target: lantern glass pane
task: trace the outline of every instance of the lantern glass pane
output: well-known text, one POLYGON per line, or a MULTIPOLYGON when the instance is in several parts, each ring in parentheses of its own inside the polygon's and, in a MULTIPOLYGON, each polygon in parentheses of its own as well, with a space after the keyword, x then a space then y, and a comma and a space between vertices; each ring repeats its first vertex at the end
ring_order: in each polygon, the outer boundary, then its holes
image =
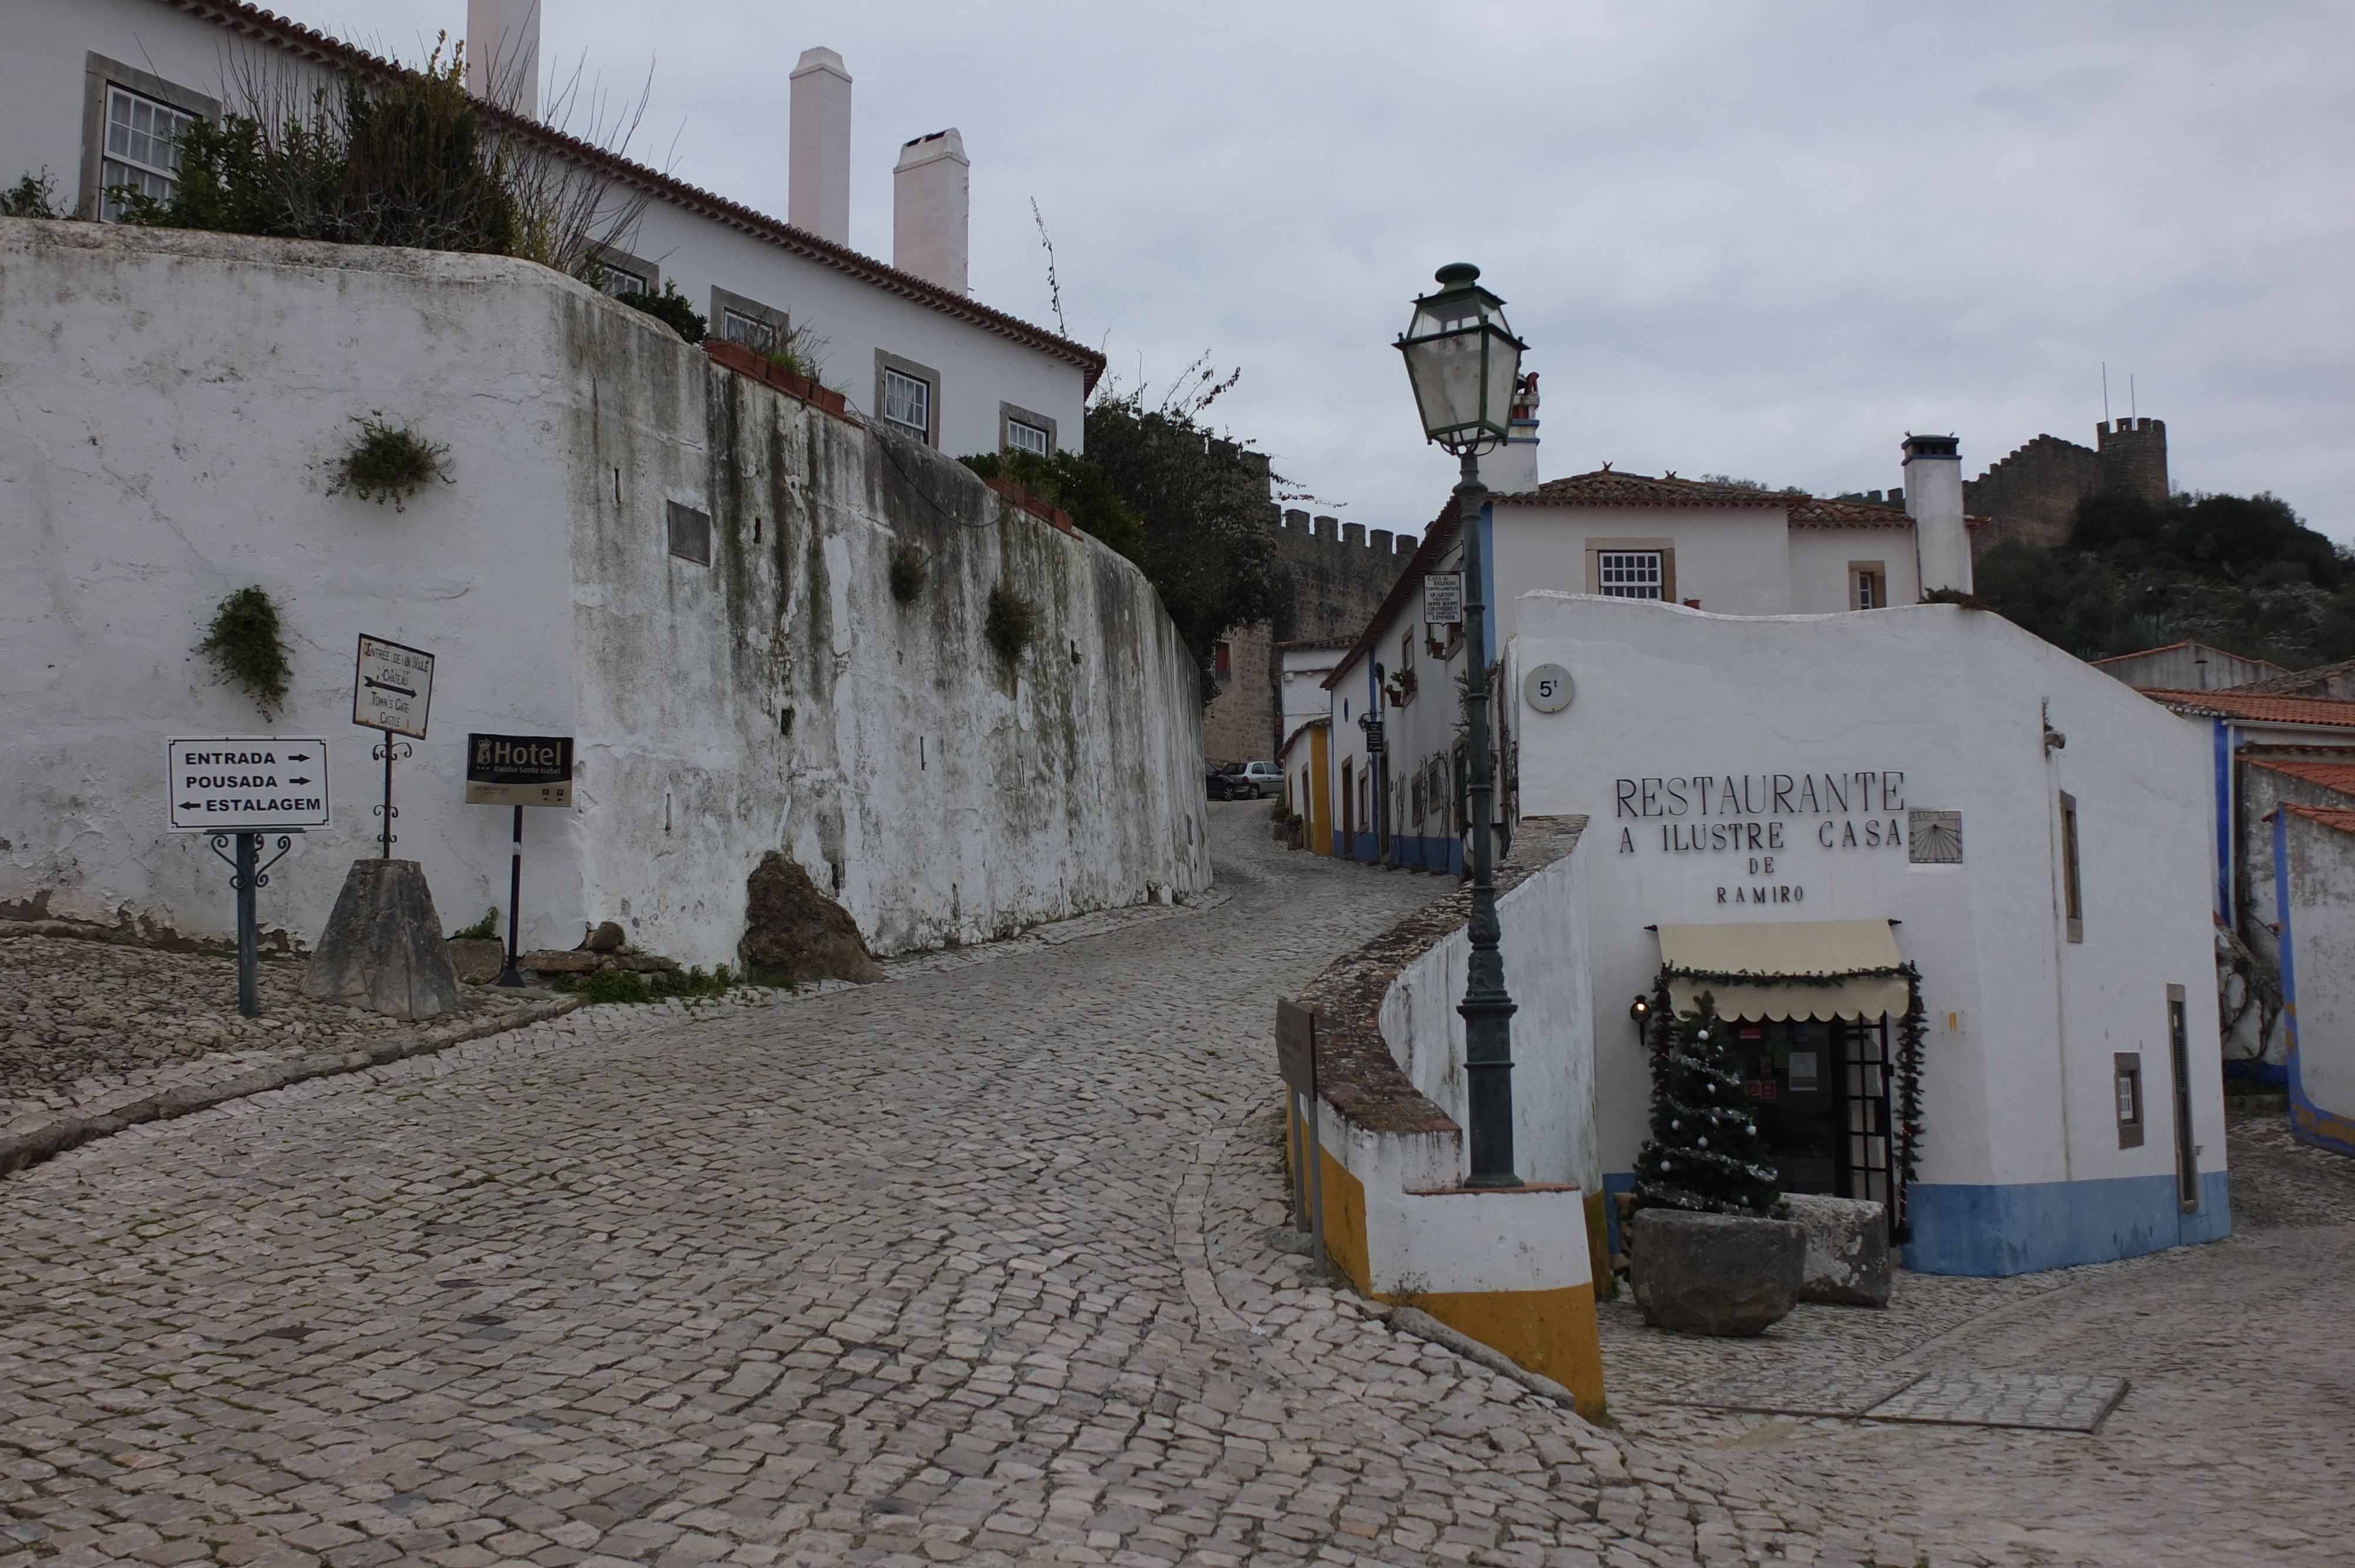
POLYGON ((1477 422, 1481 418, 1483 333, 1460 332, 1410 341, 1406 350, 1427 433, 1436 434, 1477 422))

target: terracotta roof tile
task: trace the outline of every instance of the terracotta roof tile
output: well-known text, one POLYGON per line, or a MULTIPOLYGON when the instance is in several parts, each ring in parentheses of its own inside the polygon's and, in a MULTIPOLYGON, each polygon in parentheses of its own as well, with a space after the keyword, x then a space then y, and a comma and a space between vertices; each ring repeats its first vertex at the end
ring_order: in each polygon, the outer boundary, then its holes
POLYGON ((2355 762, 2324 762, 2270 758, 2247 758, 2251 765, 2305 780, 2355 799, 2355 762))
POLYGON ((1773 492, 1681 479, 1670 474, 1660 478, 1613 471, 1607 469, 1544 482, 1533 491, 1492 493, 1490 500, 1497 505, 1561 505, 1790 507, 1797 497, 1795 493, 1773 492))
MULTIPOLYGON (((533 120, 478 100, 481 116, 520 134, 546 143, 619 181, 735 229, 1082 368, 1091 392, 1108 363, 1099 352, 811 233, 533 120)), ((407 68, 240 0, 157 0, 162 4, 307 59, 347 68, 372 80, 407 73, 407 68)))
POLYGON ((2355 728, 2355 699, 2277 696, 2248 694, 2238 690, 2203 691, 2136 687, 2145 696, 2188 715, 2244 719, 2255 722, 2307 725, 2355 728))
POLYGON ((2355 809, 2320 808, 2284 801, 2282 808, 2293 813, 2342 832, 2355 833, 2355 809))

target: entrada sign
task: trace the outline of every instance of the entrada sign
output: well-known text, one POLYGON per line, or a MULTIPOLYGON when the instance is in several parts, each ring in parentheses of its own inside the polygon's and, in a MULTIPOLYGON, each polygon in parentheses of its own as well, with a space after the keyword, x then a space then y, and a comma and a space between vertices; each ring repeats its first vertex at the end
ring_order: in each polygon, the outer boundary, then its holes
POLYGON ((167 740, 167 817, 171 832, 250 832, 328 827, 330 808, 325 742, 320 739, 266 736, 167 740))
POLYGON ((573 737, 469 734, 467 750, 465 802, 471 804, 570 807, 573 737))

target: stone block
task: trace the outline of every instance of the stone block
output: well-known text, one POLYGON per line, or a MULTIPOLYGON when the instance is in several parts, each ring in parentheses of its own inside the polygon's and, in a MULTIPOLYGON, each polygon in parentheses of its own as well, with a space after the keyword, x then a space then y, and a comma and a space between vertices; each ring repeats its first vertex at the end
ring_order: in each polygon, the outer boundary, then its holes
POLYGON ((1785 1194, 1789 1215, 1805 1232, 1805 1266, 1799 1298, 1804 1300, 1886 1308, 1891 1291, 1891 1263, 1885 1207, 1878 1202, 1806 1194, 1785 1194))
POLYGON ((496 939, 458 938, 449 943, 452 959, 462 982, 487 982, 495 980, 504 971, 506 953, 505 944, 496 939))
POLYGON ((1796 1303, 1806 1255, 1804 1227, 1794 1222, 1652 1208, 1638 1211, 1634 1217, 1630 1283, 1646 1324, 1677 1331, 1724 1337, 1753 1337, 1787 1315, 1796 1303))
POLYGON ((837 978, 858 983, 879 981, 885 977, 868 950, 854 919, 842 906, 819 890, 804 868, 779 852, 770 851, 748 878, 747 929, 739 948, 743 973, 753 978, 786 973, 801 980, 837 978))
POLYGON ((583 950, 536 949, 522 954, 518 960, 519 968, 541 974, 571 973, 589 973, 602 966, 602 955, 583 950))
POLYGON ((300 989, 306 997, 367 1009, 399 1020, 420 1021, 457 1010, 464 1004, 459 977, 421 867, 418 862, 372 858, 355 861, 306 969, 300 989))

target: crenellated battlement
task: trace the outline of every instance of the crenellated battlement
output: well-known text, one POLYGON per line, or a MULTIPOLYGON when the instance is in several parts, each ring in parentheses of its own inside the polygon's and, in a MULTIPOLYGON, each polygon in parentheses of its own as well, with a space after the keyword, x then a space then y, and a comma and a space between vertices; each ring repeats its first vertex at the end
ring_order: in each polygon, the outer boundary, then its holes
POLYGON ((1286 509, 1279 516, 1279 540, 1322 544, 1343 549, 1361 549, 1379 556, 1411 555, 1419 542, 1413 535, 1398 535, 1390 530, 1368 530, 1364 524, 1344 524, 1329 514, 1313 516, 1303 509, 1286 509))
POLYGON ((2169 486, 2164 420, 2147 417, 2104 421, 2096 425, 2096 449, 2042 433, 1990 466, 1977 481, 1965 483, 1966 510, 1989 520, 1974 536, 1975 553, 2012 539, 2051 548, 2067 543, 2080 503, 2091 493, 2117 493, 2164 501, 2169 486))

